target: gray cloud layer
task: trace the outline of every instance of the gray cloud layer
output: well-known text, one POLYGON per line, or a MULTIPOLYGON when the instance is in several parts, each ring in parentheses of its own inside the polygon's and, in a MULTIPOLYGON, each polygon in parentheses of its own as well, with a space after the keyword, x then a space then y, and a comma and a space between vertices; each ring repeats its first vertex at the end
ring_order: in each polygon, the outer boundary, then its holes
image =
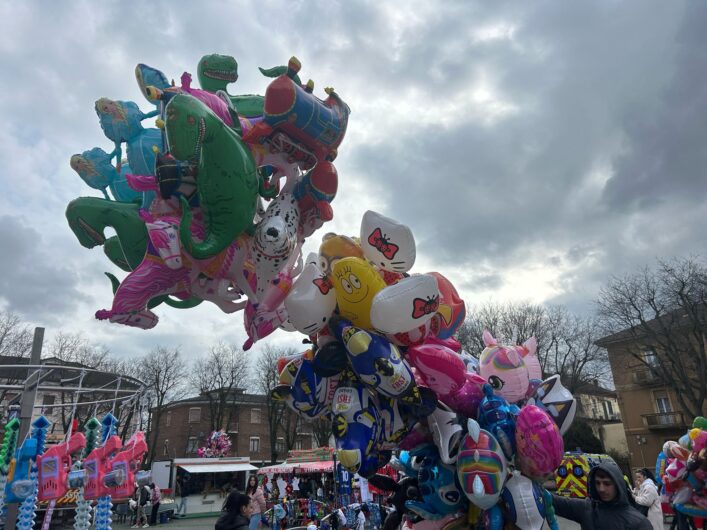
MULTIPOLYGON (((570 3, 544 2, 271 2, 199 3, 157 1, 149 4, 109 2, 73 4, 26 2, 0 6, 0 68, 4 72, 0 93, 0 158, 6 166, 0 177, 5 192, 0 199, 2 245, 0 298, 17 311, 55 321, 57 326, 80 328, 128 354, 163 340, 196 348, 212 337, 242 341, 241 317, 221 315, 214 307, 187 312, 159 310, 163 322, 151 333, 93 322, 93 310, 110 305, 110 289, 100 273, 109 266, 98 252, 89 253, 75 242, 63 218, 64 205, 75 196, 92 194, 67 166, 70 154, 95 146, 110 148, 97 123, 92 104, 100 96, 134 100, 147 109, 131 72, 138 61, 154 65, 177 79, 183 70, 194 71, 200 55, 213 52, 233 54, 239 61, 240 78, 234 93, 263 92, 267 83, 256 67, 283 64, 293 53, 303 61, 302 76, 314 78, 317 95, 332 84, 352 108, 350 127, 339 156, 340 192, 334 204, 336 220, 329 228, 357 234, 361 213, 370 206, 413 227, 422 266, 445 272, 454 280, 470 304, 489 297, 560 302, 584 311, 609 274, 627 272, 660 256, 690 253, 704 249, 706 133, 707 6, 699 3, 631 2, 570 3), (46 291, 58 293, 56 306, 46 303, 46 291), (185 322, 200 330, 198 337, 184 332, 185 322)), ((276 340, 300 340, 280 334, 276 340)))

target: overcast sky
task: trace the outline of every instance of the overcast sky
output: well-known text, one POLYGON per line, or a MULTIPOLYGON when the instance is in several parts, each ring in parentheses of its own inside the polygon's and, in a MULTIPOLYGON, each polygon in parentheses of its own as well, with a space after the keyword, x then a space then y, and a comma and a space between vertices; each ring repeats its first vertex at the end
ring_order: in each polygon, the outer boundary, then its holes
MULTIPOLYGON (((90 251, 78 245, 63 215, 67 204, 75 197, 101 194, 87 187, 68 165, 70 155, 95 147, 113 150, 98 124, 93 102, 100 97, 136 101, 144 111, 151 110, 136 86, 133 69, 141 61, 177 79, 184 70, 195 74, 199 57, 211 52, 236 56, 240 77, 230 93, 264 93, 268 81, 256 68, 284 64, 294 54, 302 61, 301 77, 315 80, 315 94, 324 98, 323 88, 332 85, 353 110, 338 159, 339 193, 333 204, 336 218, 313 236, 306 248, 314 251, 327 230, 357 235, 362 213, 369 208, 410 225, 417 240, 418 260, 412 272, 440 271, 454 281, 471 311, 484 300, 562 303, 577 311, 588 311, 606 278, 655 263, 656 258, 702 252, 706 244, 707 92, 707 3, 670 1, 500 2, 261 1, 43 2, 0 0, 0 307, 47 328, 48 339, 59 330, 84 333, 92 341, 105 344, 117 355, 137 355, 160 343, 197 355, 219 339, 241 344, 245 338, 241 315, 225 315, 211 304, 184 311, 159 306, 160 324, 150 332, 94 320, 94 311, 111 306, 112 293, 103 271, 116 271, 98 248, 90 251)), ((302 337, 279 331, 271 340, 296 345, 302 337)))

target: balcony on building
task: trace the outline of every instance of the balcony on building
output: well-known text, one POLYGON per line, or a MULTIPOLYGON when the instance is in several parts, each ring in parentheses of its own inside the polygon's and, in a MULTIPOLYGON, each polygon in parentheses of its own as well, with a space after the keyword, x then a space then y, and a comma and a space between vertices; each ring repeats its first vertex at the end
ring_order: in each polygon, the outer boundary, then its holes
POLYGON ((634 383, 640 385, 652 386, 653 385, 660 385, 664 383, 648 368, 637 368, 632 371, 632 378, 634 383))
POLYGON ((664 413, 642 414, 644 425, 650 429, 673 429, 686 427, 687 425, 681 412, 666 412, 664 413))

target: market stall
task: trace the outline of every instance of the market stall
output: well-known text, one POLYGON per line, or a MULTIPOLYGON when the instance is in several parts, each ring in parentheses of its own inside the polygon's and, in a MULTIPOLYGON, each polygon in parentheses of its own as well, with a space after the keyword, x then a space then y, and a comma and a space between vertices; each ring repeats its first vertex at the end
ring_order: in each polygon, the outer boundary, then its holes
POLYGON ((247 472, 256 471, 256 467, 250 464, 249 457, 226 457, 224 458, 190 458, 174 459, 173 463, 176 468, 176 473, 184 477, 184 491, 187 496, 187 514, 208 513, 219 512, 226 495, 234 487, 244 490, 247 472))

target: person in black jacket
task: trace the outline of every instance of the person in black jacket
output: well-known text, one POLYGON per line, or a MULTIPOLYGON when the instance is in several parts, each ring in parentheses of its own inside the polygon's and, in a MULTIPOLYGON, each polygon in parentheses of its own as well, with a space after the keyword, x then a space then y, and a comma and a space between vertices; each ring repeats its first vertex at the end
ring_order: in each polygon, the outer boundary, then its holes
POLYGON ((553 502, 556 514, 561 517, 580 523, 582 530, 653 530, 649 520, 632 506, 629 492, 623 480, 623 474, 619 467, 613 462, 604 462, 591 469, 588 477, 589 497, 585 499, 574 499, 562 497, 553 494, 553 502))
POLYGON ((234 489, 230 492, 223 505, 222 512, 215 525, 215 530, 248 530, 252 511, 251 500, 249 496, 234 489))

